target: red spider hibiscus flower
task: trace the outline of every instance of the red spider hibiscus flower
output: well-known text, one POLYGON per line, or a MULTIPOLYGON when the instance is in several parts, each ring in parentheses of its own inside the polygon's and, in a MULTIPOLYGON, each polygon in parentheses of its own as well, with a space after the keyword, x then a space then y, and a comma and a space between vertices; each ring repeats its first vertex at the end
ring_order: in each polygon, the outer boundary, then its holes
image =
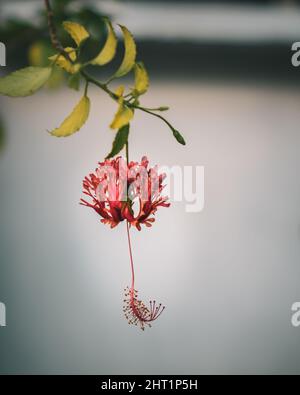
POLYGON ((163 188, 163 181, 165 178, 165 174, 158 174, 158 167, 148 168, 149 162, 146 156, 142 158, 141 163, 135 162, 128 163, 121 157, 117 157, 116 159, 101 161, 96 171, 83 179, 83 193, 88 196, 92 200, 89 202, 81 198, 81 204, 92 208, 102 217, 101 222, 105 224, 109 224, 111 228, 115 227, 122 221, 127 220, 129 224, 140 230, 142 223, 150 228, 155 220, 153 216, 159 207, 169 207, 171 203, 167 203, 168 197, 161 195, 163 188))

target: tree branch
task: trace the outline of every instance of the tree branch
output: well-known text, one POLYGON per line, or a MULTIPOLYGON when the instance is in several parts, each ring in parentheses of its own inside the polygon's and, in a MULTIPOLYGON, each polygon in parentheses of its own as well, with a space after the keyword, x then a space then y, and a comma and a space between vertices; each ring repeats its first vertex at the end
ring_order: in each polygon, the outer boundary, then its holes
MULTIPOLYGON (((53 11, 51 7, 50 0, 44 0, 46 8, 48 23, 49 31, 51 42, 53 47, 72 64, 74 64, 68 53, 64 49, 64 48, 58 38, 57 33, 56 27, 54 21, 54 15, 53 11)), ((142 111, 160 119, 171 129, 175 137, 181 144, 185 144, 184 140, 180 134, 174 128, 163 116, 152 111, 163 111, 168 108, 163 107, 155 109, 150 109, 143 107, 136 103, 130 103, 130 99, 123 102, 128 107, 134 110, 136 109, 142 111), (180 137, 181 143, 179 140, 180 137)), ((108 83, 103 83, 99 81, 95 78, 90 75, 82 68, 80 71, 81 76, 86 80, 86 88, 85 93, 86 95, 88 83, 91 83, 97 86, 109 95, 113 100, 118 101, 119 97, 113 92, 108 88, 108 83)), ((128 159, 128 141, 126 147, 126 154, 128 159)))

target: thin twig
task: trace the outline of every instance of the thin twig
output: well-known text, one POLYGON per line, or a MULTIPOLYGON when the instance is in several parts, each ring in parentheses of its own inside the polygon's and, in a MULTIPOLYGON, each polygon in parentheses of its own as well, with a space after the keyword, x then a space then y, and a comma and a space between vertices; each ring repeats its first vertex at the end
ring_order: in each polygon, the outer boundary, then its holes
POLYGON ((46 8, 48 23, 50 37, 52 45, 57 51, 69 61, 73 63, 69 55, 64 49, 64 48, 58 38, 56 28, 54 21, 54 15, 53 11, 51 7, 50 0, 45 0, 45 4, 46 8))

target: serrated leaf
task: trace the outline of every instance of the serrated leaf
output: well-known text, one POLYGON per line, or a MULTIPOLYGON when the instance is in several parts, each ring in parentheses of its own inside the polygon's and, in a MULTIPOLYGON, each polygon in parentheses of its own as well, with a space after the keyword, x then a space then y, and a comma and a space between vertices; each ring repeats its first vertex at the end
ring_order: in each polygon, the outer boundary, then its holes
POLYGON ((110 126, 113 129, 119 129, 128 124, 133 117, 134 115, 132 110, 126 106, 124 104, 124 98, 120 96, 119 103, 119 107, 113 121, 110 126))
POLYGON ((90 100, 87 96, 83 96, 79 103, 77 105, 69 116, 62 123, 59 128, 54 129, 50 134, 57 137, 66 137, 71 135, 80 130, 87 120, 89 115, 90 109, 90 100))
POLYGON ((138 96, 144 94, 148 90, 149 86, 149 77, 144 65, 142 62, 141 62, 134 64, 135 81, 135 85, 133 90, 133 94, 134 96, 138 96))
POLYGON ((90 37, 90 36, 85 27, 77 23, 68 21, 64 21, 63 24, 64 29, 68 32, 73 39, 77 45, 79 47, 86 39, 90 37))
MULTIPOLYGON (((49 56, 49 60, 55 62, 55 66, 56 65, 60 67, 66 71, 71 74, 74 74, 78 72, 80 68, 80 64, 74 64, 72 63, 62 55, 61 55, 56 54, 50 57, 49 56)), ((71 47, 68 47, 63 50, 69 55, 70 59, 74 62, 76 61, 77 57, 75 49, 71 47)))
POLYGON ((23 97, 31 95, 41 88, 49 79, 51 75, 52 68, 48 67, 29 67, 16 71, 4 77, 0 78, 0 94, 1 94, 13 97, 23 97))
POLYGON ((180 132, 175 129, 172 129, 173 134, 178 143, 183 144, 181 145, 186 145, 186 143, 183 137, 180 133, 180 132))
POLYGON ((122 77, 130 72, 134 66, 136 58, 136 45, 133 37, 129 30, 124 26, 120 25, 119 25, 122 31, 124 38, 125 53, 124 56, 123 60, 119 68, 116 72, 113 77, 116 78, 122 77))
POLYGON ((129 132, 129 128, 130 130, 129 124, 126 125, 119 129, 113 142, 113 144, 111 152, 107 155, 106 160, 115 156, 123 149, 126 144, 128 140, 129 132))
POLYGON ((69 77, 68 84, 69 88, 73 89, 77 91, 80 89, 80 77, 81 79, 80 73, 75 73, 77 74, 74 74, 69 77))
POLYGON ((105 43, 104 46, 96 58, 92 60, 91 64, 95 65, 99 65, 102 66, 110 62, 115 57, 117 46, 117 38, 112 25, 110 21, 106 19, 106 24, 108 32, 108 35, 105 43))

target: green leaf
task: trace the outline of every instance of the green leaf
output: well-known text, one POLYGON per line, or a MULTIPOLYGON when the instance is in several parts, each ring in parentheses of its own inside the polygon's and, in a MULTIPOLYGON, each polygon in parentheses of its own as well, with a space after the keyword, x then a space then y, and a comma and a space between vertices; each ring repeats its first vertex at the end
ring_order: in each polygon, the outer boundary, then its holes
POLYGON ((186 143, 183 137, 180 133, 180 132, 175 129, 172 129, 173 134, 178 143, 183 144, 181 145, 186 145, 186 143))
POLYGON ((78 48, 87 38, 91 37, 90 36, 86 29, 81 25, 77 23, 68 21, 64 21, 63 24, 64 29, 68 32, 75 42, 78 48))
POLYGON ((23 97, 31 95, 41 88, 49 79, 51 75, 52 68, 48 67, 29 67, 14 72, 4 77, 0 78, 0 94, 1 94, 13 97, 23 97))
POLYGON ((101 51, 96 58, 92 60, 91 64, 94 65, 98 65, 102 66, 108 63, 115 57, 117 46, 117 38, 111 23, 108 19, 105 22, 107 27, 108 33, 108 35, 104 46, 101 51))
POLYGON ((134 115, 133 111, 128 107, 124 105, 124 98, 120 96, 119 103, 119 107, 113 121, 110 126, 113 129, 119 129, 128 124, 133 117, 134 115))
POLYGON ((77 74, 74 74, 69 77, 68 84, 69 88, 73 89, 77 91, 79 91, 80 87, 80 80, 81 78, 80 73, 75 73, 77 74))
POLYGON ((148 90, 149 86, 149 77, 144 65, 142 62, 141 62, 134 64, 135 81, 135 85, 133 90, 133 94, 134 96, 138 96, 144 94, 148 90))
POLYGON ((57 137, 66 137, 71 135, 80 130, 87 120, 89 115, 90 109, 90 100, 87 96, 83 96, 82 98, 73 111, 62 123, 59 128, 54 129, 50 134, 57 137))
POLYGON ((113 76, 113 78, 118 78, 123 76, 129 73, 134 66, 136 58, 136 45, 133 36, 125 26, 119 25, 122 31, 124 38, 125 53, 124 56, 123 60, 119 68, 113 76))
POLYGON ((119 129, 114 140, 111 152, 107 155, 106 159, 112 158, 113 157, 117 155, 124 147, 128 141, 129 132, 130 128, 129 124, 126 125, 119 129))

